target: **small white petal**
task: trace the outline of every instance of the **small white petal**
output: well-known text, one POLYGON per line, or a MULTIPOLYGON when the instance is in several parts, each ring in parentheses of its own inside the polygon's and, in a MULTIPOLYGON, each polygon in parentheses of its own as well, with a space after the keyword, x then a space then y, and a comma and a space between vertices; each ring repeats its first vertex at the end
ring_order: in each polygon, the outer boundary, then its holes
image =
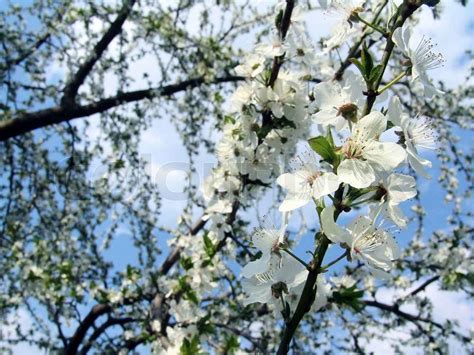
POLYGON ((384 209, 384 215, 395 223, 398 227, 403 228, 405 228, 407 224, 406 216, 404 215, 402 211, 398 205, 388 203, 384 209))
POLYGON ((370 139, 378 138, 386 129, 387 125, 387 118, 381 113, 377 111, 374 111, 369 114, 361 118, 359 122, 355 125, 353 131, 356 141, 362 142, 366 141, 370 139))
POLYGON ((330 206, 325 208, 321 213, 321 226, 322 230, 328 239, 335 243, 345 243, 349 245, 351 244, 351 237, 348 231, 335 223, 334 218, 334 206, 330 206))
POLYGON ((389 196, 390 202, 395 203, 399 203, 415 197, 417 193, 415 186, 416 186, 416 180, 412 176, 400 174, 391 174, 387 179, 386 187, 389 192, 389 196))
POLYGON ((376 180, 376 176, 374 171, 370 164, 366 161, 361 160, 357 159, 345 159, 339 166, 337 170, 337 174, 342 182, 344 182, 354 187, 359 188, 363 188, 367 187, 371 184, 376 180))
POLYGON ((270 254, 263 254, 260 259, 253 261, 252 261, 247 264, 242 268, 241 275, 246 278, 250 278, 256 274, 262 272, 262 270, 266 270, 268 266, 268 263, 270 259, 270 254))
POLYGON ((338 176, 333 173, 323 173, 322 175, 315 179, 312 186, 313 190, 313 197, 318 199, 331 193, 337 190, 339 186, 340 182, 338 176))
POLYGON ((383 142, 370 141, 365 147, 363 151, 363 157, 368 160, 378 165, 385 170, 390 170, 394 169, 400 165, 406 158, 406 153, 404 149, 399 145, 395 143, 389 142, 383 142))
POLYGON ((394 96, 391 100, 389 105, 387 114, 388 120, 392 122, 393 124, 397 126, 402 127, 402 118, 403 114, 399 97, 398 96, 394 96))
POLYGON ((277 178, 277 184, 278 184, 282 187, 292 192, 296 192, 301 190, 301 186, 307 183, 306 182, 306 181, 302 175, 303 174, 293 173, 295 174, 288 173, 284 173, 277 178))
POLYGON ((285 199, 280 206, 279 209, 280 212, 288 212, 304 206, 311 200, 311 194, 309 189, 307 194, 299 193, 289 193, 285 199))

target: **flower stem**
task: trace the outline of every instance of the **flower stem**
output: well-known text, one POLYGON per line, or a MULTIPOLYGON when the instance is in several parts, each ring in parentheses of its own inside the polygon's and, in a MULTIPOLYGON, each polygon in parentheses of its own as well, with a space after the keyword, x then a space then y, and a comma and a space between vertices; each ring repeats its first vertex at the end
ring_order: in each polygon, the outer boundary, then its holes
POLYGON ((326 265, 321 267, 321 269, 325 271, 330 267, 346 257, 348 254, 349 256, 349 250, 346 250, 343 254, 336 259, 326 265))
POLYGON ((362 204, 367 202, 372 201, 372 197, 370 198, 368 198, 352 204, 348 207, 355 207, 362 204))
POLYGON ((406 75, 406 74, 407 73, 403 72, 396 77, 383 87, 382 89, 378 90, 378 94, 380 94, 382 93, 388 89, 393 85, 396 83, 406 75))
POLYGON ((309 267, 309 265, 304 261, 292 252, 290 250, 282 248, 281 250, 285 251, 287 253, 299 262, 308 269, 309 267))
POLYGON ((357 19, 363 23, 376 31, 380 33, 385 37, 388 36, 387 32, 378 26, 367 21, 362 18, 358 15, 357 14, 357 19))

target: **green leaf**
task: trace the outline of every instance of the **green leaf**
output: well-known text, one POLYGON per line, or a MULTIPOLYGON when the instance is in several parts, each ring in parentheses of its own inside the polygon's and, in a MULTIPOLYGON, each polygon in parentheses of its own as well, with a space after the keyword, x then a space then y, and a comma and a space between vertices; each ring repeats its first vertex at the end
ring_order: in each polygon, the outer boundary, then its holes
POLYGON ((364 42, 363 45, 361 53, 361 61, 364 67, 364 73, 363 73, 365 78, 369 78, 371 73, 374 66, 374 63, 371 55, 368 49, 366 42, 364 42))
POLYGON ((323 158, 323 160, 333 165, 338 159, 338 157, 334 151, 334 147, 327 138, 322 136, 320 136, 309 139, 308 142, 311 148, 319 155, 323 158))
POLYGON ((180 264, 186 271, 191 269, 192 267, 193 269, 194 264, 191 257, 183 257, 181 258, 180 259, 180 264))
POLYGON ((184 340, 180 348, 180 355, 193 355, 200 354, 200 347, 199 336, 195 335, 191 340, 185 339, 184 340))
POLYGON ((364 303, 361 302, 361 297, 362 299, 364 291, 356 289, 356 285, 351 286, 353 287, 347 288, 341 288, 340 290, 333 292, 332 299, 333 297, 334 302, 339 304, 348 306, 359 312, 364 308, 364 303))
POLYGON ((333 147, 334 149, 335 145, 334 140, 332 134, 330 126, 327 131, 326 137, 328 141, 332 148, 333 147))
POLYGON ((211 314, 209 313, 198 321, 196 325, 200 334, 213 334, 215 330, 214 327, 209 321, 211 317, 211 314))
POLYGON ((235 124, 235 120, 233 116, 227 115, 224 118, 224 123, 227 124, 235 124))
POLYGON ((226 333, 224 336, 225 338, 225 343, 224 347, 225 351, 222 353, 229 354, 234 354, 236 350, 238 350, 240 348, 240 344, 238 339, 235 335, 226 333))
POLYGON ((216 250, 214 245, 208 236, 206 232, 203 236, 204 241, 204 245, 205 251, 208 257, 211 258, 215 255, 216 250))
POLYGON ((283 19, 284 11, 282 10, 281 9, 275 18, 275 27, 278 29, 280 29, 282 20, 283 19))
POLYGON ((357 59, 355 58, 350 58, 349 61, 355 65, 356 65, 356 66, 362 74, 363 75, 364 75, 364 71, 365 72, 363 64, 357 59))
POLYGON ((179 292, 180 290, 183 294, 183 298, 195 304, 195 305, 199 305, 199 300, 196 293, 187 282, 187 277, 186 275, 181 277, 178 280, 179 292))
POLYGON ((377 81, 382 72, 382 65, 376 65, 372 70, 369 76, 369 82, 373 83, 377 81))

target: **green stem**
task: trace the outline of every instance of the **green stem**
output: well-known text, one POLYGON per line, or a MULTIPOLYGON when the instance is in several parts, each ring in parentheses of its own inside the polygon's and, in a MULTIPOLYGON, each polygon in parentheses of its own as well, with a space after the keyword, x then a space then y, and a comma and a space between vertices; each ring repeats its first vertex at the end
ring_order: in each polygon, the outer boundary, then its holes
MULTIPOLYGON (((278 346, 277 355, 285 355, 289 352, 289 347, 297 328, 306 313, 310 311, 312 305, 315 299, 317 291, 317 278, 321 269, 322 262, 329 246, 330 242, 326 236, 323 233, 319 232, 315 236, 318 242, 314 255, 314 257, 311 263, 306 281, 298 303, 292 317, 286 324, 279 347, 278 346)), ((342 199, 344 189, 344 185, 342 183, 334 196, 336 200, 341 201, 342 199)), ((337 218, 342 211, 338 208, 337 208, 334 215, 335 221, 337 218)))
POLYGON ((340 256, 336 259, 326 265, 321 267, 322 270, 326 271, 327 269, 335 264, 349 255, 349 251, 347 250, 340 256))
POLYGON ((358 15, 357 14, 357 19, 369 27, 380 33, 385 37, 389 36, 388 35, 388 33, 381 28, 376 25, 369 22, 365 20, 358 15))
POLYGON ((403 72, 398 75, 398 76, 393 79, 381 89, 379 91, 378 89, 378 94, 380 94, 387 90, 388 89, 393 85, 396 83, 406 75, 406 72, 403 72))
POLYGON ((284 251, 287 253, 303 265, 307 270, 309 267, 309 265, 304 261, 296 255, 289 250, 287 249, 282 249, 284 248, 280 249, 284 251))
POLYGON ((367 202, 372 201, 372 197, 370 198, 368 198, 357 202, 350 205, 348 206, 351 207, 355 207, 362 204, 367 202))
POLYGON ((409 18, 420 6, 421 8, 422 3, 405 0, 402 5, 398 8, 397 13, 393 18, 390 25, 390 35, 386 37, 387 39, 386 45, 383 56, 381 62, 382 69, 381 70, 378 78, 372 87, 368 87, 368 92, 370 93, 367 97, 366 103, 364 109, 364 116, 370 113, 374 104, 376 100, 377 94, 378 89, 382 80, 383 75, 388 65, 389 60, 395 45, 391 37, 393 33, 397 28, 402 27, 407 18, 409 18))

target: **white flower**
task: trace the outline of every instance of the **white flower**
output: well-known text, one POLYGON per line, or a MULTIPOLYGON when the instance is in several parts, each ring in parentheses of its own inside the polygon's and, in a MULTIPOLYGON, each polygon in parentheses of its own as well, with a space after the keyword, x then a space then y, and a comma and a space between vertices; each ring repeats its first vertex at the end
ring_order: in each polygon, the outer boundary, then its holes
POLYGON ((243 64, 239 65, 235 68, 236 73, 243 76, 247 77, 254 78, 260 74, 264 69, 265 58, 259 55, 255 54, 250 54, 246 56, 243 64))
POLYGON ((435 53, 431 50, 434 46, 430 40, 423 37, 415 49, 410 48, 411 28, 407 23, 395 30, 392 36, 392 40, 409 59, 411 68, 411 82, 419 82, 423 88, 425 95, 429 98, 436 94, 444 93, 432 85, 426 73, 426 71, 441 67, 445 61, 443 57, 440 53, 435 53))
POLYGON ((319 274, 321 275, 318 275, 316 285, 317 289, 316 293, 316 297, 311 308, 311 311, 315 312, 324 307, 328 302, 328 297, 331 293, 331 289, 329 284, 327 283, 325 278, 323 274, 319 274))
POLYGON ((269 44, 262 43, 256 46, 255 49, 256 53, 257 53, 267 58, 271 58, 281 56, 285 53, 287 49, 286 45, 281 39, 278 35, 275 34, 272 38, 271 43, 269 44))
POLYGON ((338 81, 331 81, 325 82, 315 85, 313 93, 314 99, 311 105, 310 109, 318 108, 320 110, 313 115, 315 122, 326 126, 330 125, 334 126, 337 132, 347 127, 349 121, 356 122, 359 110, 362 106, 366 98, 363 94, 365 88, 365 84, 360 76, 353 74, 349 74, 345 81, 344 86, 341 86, 338 81))
POLYGON ((288 190, 287 196, 279 208, 280 211, 290 211, 296 209, 305 205, 313 199, 318 199, 337 190, 340 183, 339 179, 334 173, 321 171, 317 164, 315 154, 308 152, 306 161, 301 160, 301 167, 292 173, 284 173, 278 177, 277 182, 279 185, 288 190))
POLYGON ((334 221, 334 206, 323 209, 321 216, 321 226, 324 233, 332 242, 341 244, 350 249, 350 255, 352 259, 360 260, 368 266, 372 274, 377 277, 386 278, 392 266, 392 261, 396 259, 400 256, 400 251, 398 246, 392 236, 387 231, 374 227, 374 220, 364 216, 358 217, 345 228, 338 226, 334 221))
POLYGON ((250 83, 244 83, 238 87, 232 96, 231 99, 230 107, 229 112, 234 113, 232 112, 237 112, 241 111, 244 105, 248 105, 253 94, 254 89, 250 83))
POLYGON ((242 281, 242 285, 244 292, 249 296, 242 302, 246 305, 253 303, 266 303, 273 304, 279 308, 281 307, 281 296, 285 299, 285 295, 293 294, 295 288, 306 280, 308 271, 297 261, 286 253, 281 255, 284 267, 281 267, 277 264, 270 268, 268 272, 255 275, 242 281))
POLYGON ((297 37, 295 36, 288 36, 288 50, 290 54, 291 52, 291 57, 295 62, 300 63, 310 68, 315 63, 314 49, 310 39, 305 35, 301 35, 297 37))
MULTIPOLYGON (((323 274, 318 274, 316 282, 316 294, 315 299, 311 307, 311 312, 316 312, 320 309, 324 307, 328 302, 328 298, 331 294, 331 286, 327 283, 323 274)), ((295 310, 298 303, 304 287, 304 283, 302 282, 296 287, 287 295, 285 299, 288 303, 290 307, 290 310, 295 310)), ((303 275, 307 277, 307 273, 303 275)))
POLYGON ((416 187, 416 181, 412 176, 400 174, 390 174, 379 187, 379 191, 384 195, 382 196, 383 206, 382 213, 397 225, 402 228, 406 227, 406 218, 398 205, 402 202, 412 198, 417 194, 416 187))
POLYGON ((352 276, 348 275, 342 275, 344 276, 335 277, 331 277, 331 281, 339 288, 350 288, 356 284, 356 281, 352 276))
POLYGON ((435 135, 430 123, 421 117, 413 119, 402 112, 401 104, 398 97, 394 96, 391 101, 388 110, 387 117, 394 125, 401 128, 403 132, 396 132, 400 137, 400 142, 406 149, 408 162, 417 173, 430 179, 430 175, 425 171, 424 167, 431 168, 432 162, 419 156, 417 148, 430 149, 435 149, 435 135))
POLYGON ((352 22, 357 14, 363 11, 363 6, 366 0, 333 0, 328 10, 339 18, 332 30, 332 35, 326 43, 328 49, 332 49, 339 46, 349 38, 352 34, 356 32, 352 22))
POLYGON ((385 131, 387 124, 387 120, 385 116, 379 112, 374 111, 359 120, 353 128, 353 134, 342 147, 342 152, 345 158, 339 166, 337 170, 337 174, 341 181, 357 188, 363 188, 367 187, 377 180, 377 173, 381 171, 389 171, 395 168, 406 159, 406 154, 403 148, 395 143, 389 142, 381 142, 378 140, 381 134, 385 131))
POLYGON ((260 258, 245 265, 241 271, 241 275, 246 278, 250 278, 255 275, 257 279, 264 278, 267 273, 273 274, 274 272, 273 268, 278 268, 282 265, 283 255, 280 250, 281 245, 285 243, 285 233, 287 225, 287 214, 282 214, 282 223, 280 229, 277 229, 273 226, 269 228, 257 228, 252 236, 252 242, 253 246, 260 250, 262 254, 260 258))

